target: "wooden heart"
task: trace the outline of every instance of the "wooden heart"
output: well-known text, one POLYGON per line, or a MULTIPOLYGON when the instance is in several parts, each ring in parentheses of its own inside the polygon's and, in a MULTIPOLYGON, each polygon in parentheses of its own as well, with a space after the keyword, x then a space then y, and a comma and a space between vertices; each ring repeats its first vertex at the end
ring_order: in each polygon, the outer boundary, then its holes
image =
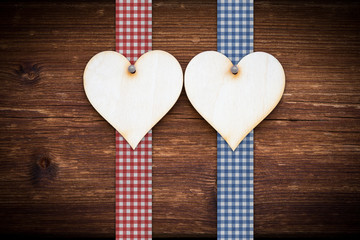
POLYGON ((141 56, 135 63, 136 72, 132 74, 128 69, 130 62, 122 55, 113 51, 107 51, 101 52, 92 57, 85 68, 84 75, 84 88, 89 101, 100 114, 104 118, 123 136, 134 150, 138 144, 145 135, 171 108, 177 100, 181 92, 183 83, 183 75, 181 67, 175 57, 164 51, 157 50, 148 52, 141 56))
POLYGON ((260 52, 254 52, 244 57, 237 65, 239 71, 236 75, 231 72, 233 65, 231 61, 224 55, 218 52, 212 51, 208 51, 196 55, 189 63, 185 72, 185 90, 190 101, 194 107, 209 124, 219 132, 233 150, 234 150, 252 129, 256 126, 273 110, 280 100, 284 91, 285 83, 285 76, 283 68, 277 59, 268 53, 260 52))

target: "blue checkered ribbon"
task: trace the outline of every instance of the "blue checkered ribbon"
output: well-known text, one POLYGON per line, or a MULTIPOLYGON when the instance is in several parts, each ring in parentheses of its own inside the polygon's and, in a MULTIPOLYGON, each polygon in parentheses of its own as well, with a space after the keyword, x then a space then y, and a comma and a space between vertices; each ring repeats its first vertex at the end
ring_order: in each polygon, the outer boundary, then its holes
MULTIPOLYGON (((254 153, 253 148, 253 138, 254 134, 252 130, 245 139, 240 144, 233 152, 224 139, 218 134, 217 137, 217 238, 222 240, 239 239, 253 239, 253 157, 254 153)), ((226 55, 235 65, 244 56, 253 51, 253 0, 218 0, 217 5, 217 45, 218 51, 226 55)))

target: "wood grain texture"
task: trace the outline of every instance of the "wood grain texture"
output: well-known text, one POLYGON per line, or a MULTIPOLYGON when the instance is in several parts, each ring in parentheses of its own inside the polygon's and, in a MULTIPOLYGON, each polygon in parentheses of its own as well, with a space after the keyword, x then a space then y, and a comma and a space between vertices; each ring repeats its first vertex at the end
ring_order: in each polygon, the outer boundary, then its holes
MULTIPOLYGON (((144 53, 137 61, 134 66, 136 70, 130 74, 129 69, 132 65, 125 56, 115 51, 106 51, 98 53, 89 60, 84 71, 84 90, 90 103, 105 120, 116 129, 131 147, 135 150, 139 143, 152 128, 161 120, 177 101, 181 93, 183 85, 183 71, 178 61, 170 54, 164 51, 159 50, 155 50, 144 53)), ((143 150, 138 150, 139 154, 143 150)), ((143 158, 139 156, 135 158, 143 158)))
POLYGON ((247 55, 235 66, 228 57, 223 54, 216 51, 206 51, 196 55, 188 64, 184 76, 184 88, 187 96, 191 104, 197 111, 222 137, 230 147, 234 151, 248 134, 263 120, 267 117, 281 100, 285 87, 285 73, 280 63, 270 54, 263 52, 254 52, 247 55), (235 73, 231 70, 235 67, 235 73))
MULTIPOLYGON (((115 130, 99 116, 86 99, 82 84, 82 74, 87 61, 97 52, 115 49, 114 1, 51 1, 32 1, 34 2, 0 2, 0 161, 0 233, 5 234, 55 235, 61 237, 114 237, 115 207, 115 130)), ((293 1, 274 0, 255 2, 255 50, 268 52, 278 58, 285 70, 287 81, 284 97, 272 114, 255 129, 255 237, 321 237, 360 234, 360 108, 360 68, 359 64, 360 42, 360 5, 354 1, 293 1)), ((173 109, 153 128, 153 237, 216 237, 216 133, 194 110, 183 92, 173 109)), ((194 55, 206 50, 216 50, 216 0, 179 0, 161 1, 153 0, 153 48, 168 51, 178 59, 183 69, 194 55)))

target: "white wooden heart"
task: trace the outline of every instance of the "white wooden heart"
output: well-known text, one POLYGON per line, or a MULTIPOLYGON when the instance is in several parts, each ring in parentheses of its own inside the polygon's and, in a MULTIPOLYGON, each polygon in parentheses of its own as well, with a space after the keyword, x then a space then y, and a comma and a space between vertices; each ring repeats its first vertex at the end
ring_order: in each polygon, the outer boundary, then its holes
POLYGON ((254 52, 244 57, 237 65, 239 71, 236 75, 231 72, 232 62, 224 55, 218 52, 212 51, 206 51, 195 56, 189 63, 185 72, 185 88, 187 96, 194 107, 209 124, 219 132, 233 150, 234 150, 252 129, 256 126, 273 110, 280 100, 284 91, 285 85, 285 76, 283 68, 277 59, 268 53, 260 52, 254 52))
POLYGON ((84 88, 89 101, 100 114, 104 118, 123 136, 134 150, 138 144, 146 134, 171 108, 177 100, 181 92, 183 84, 183 75, 181 67, 175 57, 168 53, 160 50, 156 50, 145 53, 135 63, 136 72, 132 74, 128 70, 130 63, 124 56, 119 53, 112 51, 107 51, 101 52, 92 57, 85 68, 84 75, 84 88))

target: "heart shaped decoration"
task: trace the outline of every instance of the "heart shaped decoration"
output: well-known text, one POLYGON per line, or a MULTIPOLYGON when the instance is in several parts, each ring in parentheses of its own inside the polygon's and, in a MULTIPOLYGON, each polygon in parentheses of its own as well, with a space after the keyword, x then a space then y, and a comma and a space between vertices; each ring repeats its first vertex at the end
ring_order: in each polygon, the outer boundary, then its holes
POLYGON ((279 102, 285 89, 285 74, 281 65, 277 59, 268 53, 260 52, 254 52, 244 57, 237 65, 238 72, 234 75, 231 70, 233 66, 232 62, 224 55, 218 52, 212 51, 206 51, 195 56, 188 65, 185 72, 185 89, 188 97, 193 106, 200 114, 226 141, 233 151, 250 131, 262 121, 275 107, 279 102))
POLYGON ((160 50, 154 50, 146 53, 139 58, 134 65, 136 70, 135 73, 131 73, 128 69, 131 64, 124 56, 119 53, 112 51, 107 51, 101 52, 92 57, 85 68, 84 75, 84 88, 89 101, 100 114, 104 118, 123 136, 134 150, 138 144, 146 134, 171 108, 175 103, 180 95, 183 83, 183 75, 181 67, 175 57, 168 53, 160 50))

